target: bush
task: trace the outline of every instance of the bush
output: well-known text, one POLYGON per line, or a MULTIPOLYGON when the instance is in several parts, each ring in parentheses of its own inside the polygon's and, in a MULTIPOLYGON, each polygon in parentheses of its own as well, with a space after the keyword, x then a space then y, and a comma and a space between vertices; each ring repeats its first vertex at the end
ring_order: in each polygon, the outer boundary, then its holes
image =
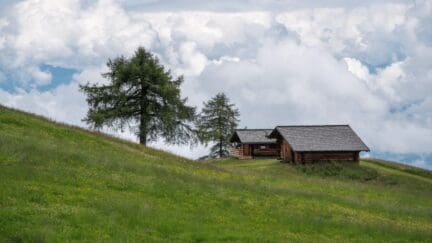
POLYGON ((314 175, 322 177, 334 177, 354 180, 367 181, 376 179, 379 175, 377 171, 373 169, 359 166, 358 164, 351 161, 333 161, 325 162, 319 161, 321 162, 313 162, 305 164, 296 164, 292 165, 298 170, 308 175, 314 175))

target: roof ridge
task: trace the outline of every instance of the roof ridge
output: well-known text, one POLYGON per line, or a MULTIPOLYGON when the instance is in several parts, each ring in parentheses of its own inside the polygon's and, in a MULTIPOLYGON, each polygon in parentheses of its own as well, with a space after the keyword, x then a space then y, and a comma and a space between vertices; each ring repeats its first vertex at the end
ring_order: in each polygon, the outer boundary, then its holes
POLYGON ((250 128, 245 128, 243 129, 235 129, 235 131, 242 130, 272 130, 275 128, 256 128, 248 129, 250 128))
POLYGON ((277 125, 276 128, 279 127, 324 127, 341 126, 351 126, 348 124, 327 124, 323 125, 277 125))

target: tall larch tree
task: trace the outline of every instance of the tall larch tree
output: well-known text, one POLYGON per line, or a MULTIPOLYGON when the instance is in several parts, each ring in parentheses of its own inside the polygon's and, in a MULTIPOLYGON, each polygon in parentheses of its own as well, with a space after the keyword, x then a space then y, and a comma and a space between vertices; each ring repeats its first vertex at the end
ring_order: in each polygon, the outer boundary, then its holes
POLYGON ((200 140, 204 143, 214 142, 215 144, 211 148, 210 157, 223 157, 229 155, 230 144, 229 140, 234 131, 239 121, 239 112, 235 105, 230 102, 227 96, 223 93, 218 93, 215 97, 211 98, 208 102, 204 102, 204 106, 197 119, 197 129, 200 140))
POLYGON ((80 86, 81 90, 86 94, 89 108, 85 121, 93 127, 98 128, 105 126, 123 130, 126 127, 135 131, 140 143, 145 145, 150 141, 154 141, 161 137, 168 143, 175 144, 182 144, 190 142, 195 136, 195 132, 192 127, 195 116, 195 108, 186 105, 187 99, 181 97, 180 86, 183 81, 183 77, 173 78, 170 72, 161 65, 157 57, 140 46, 131 58, 119 57, 107 62, 109 71, 101 75, 109 81, 106 85, 92 85, 88 84, 80 86))

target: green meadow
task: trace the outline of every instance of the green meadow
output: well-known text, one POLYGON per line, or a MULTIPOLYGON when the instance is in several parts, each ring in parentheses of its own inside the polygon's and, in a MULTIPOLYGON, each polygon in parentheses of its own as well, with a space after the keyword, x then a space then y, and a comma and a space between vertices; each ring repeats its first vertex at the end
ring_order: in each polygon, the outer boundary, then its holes
POLYGON ((241 161, 233 159, 214 161, 193 161, 158 150, 145 147, 98 133, 53 122, 37 116, 6 108, 0 106, 0 242, 73 242, 77 241, 96 242, 204 242, 208 241, 255 242, 432 242, 432 172, 395 163, 375 160, 363 160, 358 164, 342 163, 327 163, 304 165, 294 165, 269 159, 241 161))

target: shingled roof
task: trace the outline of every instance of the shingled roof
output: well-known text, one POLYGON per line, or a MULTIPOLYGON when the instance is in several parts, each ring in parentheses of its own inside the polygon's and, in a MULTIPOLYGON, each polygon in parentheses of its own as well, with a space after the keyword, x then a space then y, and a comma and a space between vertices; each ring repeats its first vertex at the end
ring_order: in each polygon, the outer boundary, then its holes
POLYGON ((239 142, 245 144, 269 144, 276 143, 276 139, 274 139, 268 138, 268 136, 272 131, 274 129, 236 129, 231 139, 231 142, 239 142))
POLYGON ((277 126, 269 136, 275 139, 279 133, 290 145, 294 151, 369 151, 369 148, 365 144, 351 128, 349 125, 313 125, 309 126, 277 126))

